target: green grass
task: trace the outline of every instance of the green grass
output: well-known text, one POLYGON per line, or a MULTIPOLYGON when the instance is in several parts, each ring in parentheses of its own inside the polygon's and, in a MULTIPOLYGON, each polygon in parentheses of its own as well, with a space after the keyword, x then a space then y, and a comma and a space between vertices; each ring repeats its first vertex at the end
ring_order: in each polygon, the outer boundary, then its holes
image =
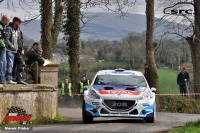
POLYGON ((200 133, 200 120, 193 122, 188 122, 185 124, 184 125, 184 126, 173 130, 168 132, 169 133, 200 133))
POLYGON ((177 80, 176 82, 177 76, 179 72, 178 70, 168 69, 158 69, 159 83, 159 93, 162 94, 175 94, 179 93, 179 86, 177 84, 177 80))
POLYGON ((65 69, 69 69, 69 64, 67 63, 61 63, 58 68, 60 69, 65 68, 65 69))
POLYGON ((56 117, 53 119, 49 119, 51 118, 45 117, 40 119, 36 119, 32 121, 32 124, 36 125, 40 124, 44 124, 57 123, 62 123, 69 122, 69 119, 62 117, 58 111, 57 110, 56 117))

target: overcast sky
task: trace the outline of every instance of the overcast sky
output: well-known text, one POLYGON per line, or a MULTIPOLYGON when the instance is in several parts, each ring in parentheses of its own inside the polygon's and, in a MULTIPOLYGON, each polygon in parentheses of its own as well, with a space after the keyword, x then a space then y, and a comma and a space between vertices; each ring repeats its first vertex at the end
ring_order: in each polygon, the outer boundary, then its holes
MULTIPOLYGON (((4 0, 4 1, 0 3, 0 13, 2 14, 6 14, 11 16, 12 17, 16 16, 22 18, 20 19, 25 20, 38 16, 39 14, 39 4, 36 2, 29 2, 30 7, 24 5, 26 4, 22 3, 19 3, 19 0, 4 0), (12 5, 12 3, 7 3, 7 1, 13 1, 14 3, 13 2, 14 7, 12 6, 8 7, 8 5, 12 5), (22 9, 24 8, 27 12, 26 12, 22 9)), ((146 5, 146 4, 145 0, 136 0, 141 4, 137 5, 137 6, 134 12, 132 11, 128 12, 131 13, 135 13, 145 15, 146 5)), ((164 7, 158 9, 159 2, 165 0, 155 0, 155 17, 162 17, 164 15, 163 12, 164 7)), ((100 8, 93 8, 93 9, 86 10, 88 11, 97 12, 101 12, 104 11, 100 8)), ((28 1, 33 1, 31 0, 25 0, 28 1)), ((188 0, 186 1, 190 1, 192 0, 188 0)), ((163 6, 165 6, 164 4, 163 6)))
MULTIPOLYGON (((6 14, 12 16, 10 17, 16 16, 21 18, 22 20, 29 19, 29 18, 37 16, 39 13, 39 3, 38 5, 35 1, 35 3, 29 3, 31 9, 28 9, 30 8, 23 3, 21 3, 20 2, 21 6, 19 5, 19 1, 17 0, 13 0, 14 2, 14 7, 12 6, 8 7, 8 5, 7 0, 6 0, 0 3, 0 13, 2 14, 6 14), (25 12, 22 8, 23 7, 26 11, 28 11, 29 12, 25 12), (31 13, 31 17, 30 15, 31 13)), ((145 15, 145 10, 146 10, 145 8, 146 4, 145 0, 138 0, 139 4, 140 3, 135 10, 135 12, 131 11, 130 12, 130 13, 134 13, 141 14, 145 15)), ((88 11, 96 12, 100 12, 104 11, 100 8, 95 8, 91 9, 87 10, 88 11)), ((156 10, 155 15, 157 17, 161 16, 160 15, 156 10)), ((10 2, 9 5, 12 5, 10 2)))

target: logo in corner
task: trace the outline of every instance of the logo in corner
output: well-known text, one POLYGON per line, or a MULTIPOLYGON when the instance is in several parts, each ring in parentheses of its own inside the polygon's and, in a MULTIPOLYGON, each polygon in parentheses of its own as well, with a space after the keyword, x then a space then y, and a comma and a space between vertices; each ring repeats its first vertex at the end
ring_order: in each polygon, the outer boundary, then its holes
POLYGON ((193 15, 197 13, 197 9, 195 5, 191 2, 179 2, 174 5, 169 7, 166 7, 163 11, 164 14, 175 15, 193 15))
POLYGON ((21 124, 27 124, 30 120, 32 117, 32 115, 31 114, 27 114, 25 110, 18 107, 11 106, 11 108, 8 108, 8 112, 5 117, 4 116, 3 122, 14 121, 16 121, 20 123, 21 124))

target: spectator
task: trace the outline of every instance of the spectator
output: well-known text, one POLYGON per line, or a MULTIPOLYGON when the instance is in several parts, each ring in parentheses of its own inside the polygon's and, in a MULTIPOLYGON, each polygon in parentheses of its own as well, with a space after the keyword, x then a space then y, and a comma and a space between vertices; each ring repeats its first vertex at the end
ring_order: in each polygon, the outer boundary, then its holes
POLYGON ((42 53, 43 51, 41 47, 42 46, 37 46, 37 47, 33 52, 32 50, 28 57, 28 59, 26 63, 27 65, 31 65, 33 62, 37 61, 39 66, 43 66, 43 65, 45 61, 43 57, 42 58, 42 53))
POLYGON ((60 87, 61 89, 62 96, 62 100, 59 105, 61 105, 61 107, 66 107, 71 108, 72 106, 72 101, 73 97, 72 92, 72 84, 70 83, 69 82, 68 78, 65 78, 63 83, 62 83, 60 87))
MULTIPOLYGON (((42 53, 43 51, 41 47, 42 46, 37 46, 37 48, 33 51, 32 51, 28 57, 28 60, 26 61, 26 65, 30 66, 30 71, 31 69, 30 73, 33 80, 34 82, 35 80, 34 81, 35 78, 35 73, 34 69, 31 65, 35 62, 37 61, 38 62, 38 66, 43 66, 43 65, 45 61, 43 57, 42 58, 42 53)), ((38 79, 38 83, 40 83, 40 78, 39 74, 40 70, 38 68, 39 72, 38 70, 38 77, 39 75, 38 79)))
POLYGON ((182 69, 182 71, 178 74, 177 79, 177 83, 179 86, 180 93, 182 96, 186 94, 187 92, 186 87, 186 83, 189 82, 190 78, 188 73, 186 71, 186 67, 183 66, 182 69))
MULTIPOLYGON (((15 84, 18 82, 14 82, 13 79, 12 72, 14 63, 15 55, 19 56, 16 58, 21 58, 21 53, 22 55, 24 53, 23 48, 23 36, 21 31, 20 28, 22 24, 21 18, 15 17, 13 19, 13 22, 9 23, 5 31, 5 36, 6 50, 7 68, 7 75, 6 73, 7 79, 9 84, 15 84)), ((23 59, 20 59, 18 63, 17 61, 18 66, 22 68, 23 67, 20 65, 24 65, 23 59)), ((23 69, 17 69, 21 71, 23 69)))
POLYGON ((5 78, 6 64, 6 47, 5 49, 6 45, 4 40, 5 38, 5 26, 9 24, 10 18, 9 16, 5 15, 4 14, 0 22, 0 84, 4 84, 5 83, 5 79, 3 78, 5 78))
POLYGON ((90 85, 90 81, 86 78, 86 75, 83 75, 81 80, 80 83, 78 91, 78 93, 80 97, 80 105, 82 105, 83 97, 84 90, 84 86, 89 86, 90 85))
POLYGON ((150 75, 148 65, 146 62, 144 69, 144 75, 149 85, 150 81, 150 75))
POLYGON ((35 50, 37 47, 38 45, 39 47, 39 43, 36 42, 35 41, 30 49, 29 47, 25 54, 27 58, 30 54, 31 54, 31 52, 35 50))

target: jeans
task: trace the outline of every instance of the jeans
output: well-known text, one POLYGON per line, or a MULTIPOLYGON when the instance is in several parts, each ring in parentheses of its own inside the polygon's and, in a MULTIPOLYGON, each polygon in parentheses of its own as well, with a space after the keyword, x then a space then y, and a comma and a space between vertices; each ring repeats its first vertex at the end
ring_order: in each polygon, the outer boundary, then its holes
POLYGON ((6 50, 2 48, 0 48, 0 81, 4 82, 4 80, 6 69, 6 50))
POLYGON ((186 86, 185 85, 181 85, 179 86, 180 92, 180 94, 183 95, 187 93, 186 88, 186 86))
POLYGON ((13 80, 17 82, 18 81, 23 81, 22 72, 24 71, 25 63, 23 57, 20 53, 15 53, 15 55, 13 69, 12 76, 13 74, 13 80))
POLYGON ((11 51, 6 51, 7 67, 7 75, 8 81, 13 79, 12 75, 12 71, 14 63, 14 61, 15 53, 9 52, 11 51))

